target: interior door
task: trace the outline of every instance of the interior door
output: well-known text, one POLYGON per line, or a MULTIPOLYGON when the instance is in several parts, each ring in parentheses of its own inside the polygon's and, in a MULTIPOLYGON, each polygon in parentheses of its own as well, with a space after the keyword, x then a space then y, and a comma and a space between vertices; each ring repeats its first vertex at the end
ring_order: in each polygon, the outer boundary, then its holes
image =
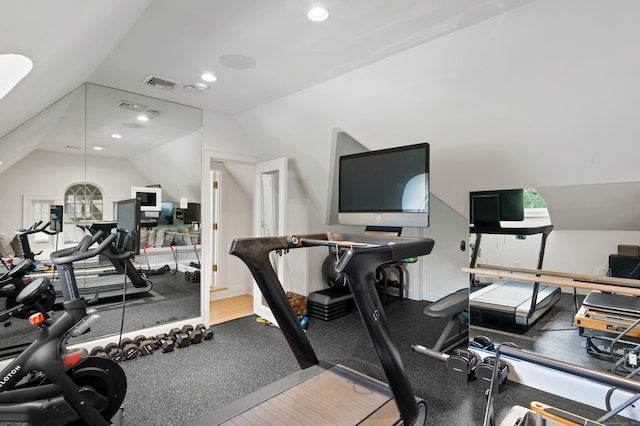
MULTIPOLYGON (((265 236, 287 235, 287 158, 279 158, 256 164, 254 196, 254 236, 260 237, 265 236)), ((254 281, 253 288, 253 305, 255 314, 277 325, 275 318, 266 303, 258 287, 254 281)), ((281 283, 286 287, 285 266, 285 256, 271 253, 271 262, 281 283)))

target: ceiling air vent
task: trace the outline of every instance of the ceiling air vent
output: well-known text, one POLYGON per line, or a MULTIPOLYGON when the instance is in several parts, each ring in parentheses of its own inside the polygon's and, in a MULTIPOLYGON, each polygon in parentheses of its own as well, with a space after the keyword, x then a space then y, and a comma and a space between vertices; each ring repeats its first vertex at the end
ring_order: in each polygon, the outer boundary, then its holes
POLYGON ((158 89, 169 91, 175 89, 173 88, 181 83, 161 78, 156 76, 151 75, 145 79, 142 84, 146 86, 152 87, 158 89))
POLYGON ((141 112, 147 109, 149 105, 139 104, 134 102, 123 100, 121 100, 117 102, 116 106, 119 108, 125 109, 137 112, 141 112))

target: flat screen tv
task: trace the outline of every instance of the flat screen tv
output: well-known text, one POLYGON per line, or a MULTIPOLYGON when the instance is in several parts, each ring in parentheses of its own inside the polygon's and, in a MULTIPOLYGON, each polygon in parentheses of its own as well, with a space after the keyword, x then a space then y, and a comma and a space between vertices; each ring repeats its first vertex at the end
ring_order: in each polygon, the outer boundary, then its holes
POLYGON ((524 189, 507 189, 509 190, 479 191, 470 193, 470 223, 476 226, 499 226, 501 221, 524 221, 524 205, 523 203, 524 189))
POLYGON ((338 219, 340 224, 349 225, 406 227, 429 227, 429 143, 419 144, 341 156, 339 160, 338 207, 338 219))
POLYGON ((140 200, 134 197, 133 199, 118 201, 116 209, 116 220, 118 237, 117 242, 117 247, 122 250, 134 252, 136 254, 140 254, 140 221, 141 217, 140 210, 140 200))
POLYGON ((183 223, 188 226, 194 222, 200 223, 201 219, 201 207, 199 203, 188 203, 188 208, 183 210, 183 223))
POLYGON ((141 203, 141 211, 161 211, 162 207, 162 192, 161 188, 151 187, 131 187, 131 198, 136 198, 140 199, 141 203))

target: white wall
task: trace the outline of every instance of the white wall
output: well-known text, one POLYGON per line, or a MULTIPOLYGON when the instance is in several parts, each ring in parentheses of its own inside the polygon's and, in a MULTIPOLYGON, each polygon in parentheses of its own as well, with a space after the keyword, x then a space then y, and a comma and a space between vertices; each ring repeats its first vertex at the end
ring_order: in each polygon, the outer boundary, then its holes
MULTIPOLYGON (((181 197, 186 197, 189 202, 201 203, 201 181, 203 175, 199 166, 202 149, 202 132, 198 131, 164 144, 154 149, 143 152, 130 158, 132 165, 143 174, 146 182, 161 184, 163 201, 179 202, 181 197)), ((144 186, 131 181, 130 186, 144 186)))
MULTIPOLYGON (((308 201, 308 232, 345 229, 326 225, 330 182, 333 131, 339 127, 370 150, 427 141, 431 144, 431 189, 448 205, 466 217, 469 190, 640 180, 640 171, 635 164, 640 148, 634 141, 640 133, 640 120, 632 119, 634 99, 640 98, 640 51, 634 47, 640 33, 634 18, 640 11, 640 3, 626 0, 621 2, 540 0, 350 73, 230 118, 214 113, 204 113, 205 145, 224 152, 251 155, 264 159, 289 157, 296 183, 308 201)), ((562 234, 554 232, 548 244, 547 267, 552 258, 565 259, 574 244, 557 242, 562 234)), ((585 255, 572 260, 580 270, 592 272, 603 260, 602 254, 585 255)), ((309 268, 316 268, 321 260, 310 259, 309 268)), ((523 255, 520 261, 524 267, 528 259, 523 255)))
POLYGON ((566 0, 539 0, 473 26, 430 42, 324 83, 241 114, 237 118, 247 137, 264 157, 293 156, 305 174, 303 178, 315 191, 309 195, 311 208, 324 212, 331 130, 337 126, 371 149, 428 141, 432 148, 432 188, 448 205, 463 213, 469 190, 640 180, 640 172, 635 163, 640 147, 634 142, 640 132, 640 120, 633 119, 634 101, 640 97, 640 51, 634 45, 640 34, 635 18, 640 12, 640 3, 632 1, 611 2, 566 0))
MULTIPOLYGON (((618 244, 629 245, 640 245, 640 232, 618 231, 579 231, 555 230, 548 236, 543 265, 543 269, 562 271, 579 274, 595 275, 600 267, 606 272, 608 265, 608 255, 617 253, 618 244)), ((527 236, 525 240, 517 240, 514 236, 494 235, 482 235, 481 255, 478 259, 478 263, 500 264, 510 266, 519 266, 531 268, 537 268, 540 236, 527 236)))
POLYGON ((31 223, 23 223, 23 194, 33 194, 47 196, 54 196, 57 203, 63 204, 64 192, 71 184, 87 182, 96 184, 104 191, 105 201, 105 219, 111 219, 113 210, 111 202, 118 199, 129 198, 131 182, 136 181, 145 183, 146 179, 126 160, 93 158, 89 162, 90 166, 85 171, 85 163, 84 156, 42 151, 33 151, 0 175, 0 185, 3 189, 0 193, 0 204, 3 208, 0 218, 0 233, 6 235, 13 235, 15 230, 31 223))

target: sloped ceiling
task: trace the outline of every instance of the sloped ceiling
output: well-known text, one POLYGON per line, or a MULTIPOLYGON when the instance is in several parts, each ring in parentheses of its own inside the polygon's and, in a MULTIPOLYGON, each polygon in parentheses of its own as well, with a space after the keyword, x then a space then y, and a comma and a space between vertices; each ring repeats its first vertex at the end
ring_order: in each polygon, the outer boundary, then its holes
POLYGON ((575 185, 536 188, 537 192, 541 195, 547 205, 551 220, 556 230, 588 230, 611 231, 640 231, 640 182, 635 182, 622 183, 575 185))
POLYGON ((19 53, 31 58, 34 64, 33 70, 0 102, 0 136, 3 136, 87 81, 100 65, 108 53, 121 42, 151 0, 110 0, 106 2, 91 2, 72 0, 63 0, 47 2, 0 0, 0 53, 19 53))
MULTIPOLYGON (((500 62, 501 72, 481 61, 495 61, 492 57, 468 44, 447 50, 463 57, 468 85, 503 80, 502 93, 487 93, 494 108, 477 109, 475 128, 472 116, 460 116, 460 111, 439 107, 452 120, 439 122, 433 128, 443 127, 444 137, 439 138, 438 156, 452 158, 461 152, 477 157, 477 162, 500 163, 501 174, 519 175, 515 185, 536 185, 530 178, 546 167, 560 169, 562 163, 576 155, 569 147, 556 147, 554 138, 540 138, 535 141, 538 154, 520 162, 520 145, 506 150, 512 140, 486 141, 481 147, 464 144, 453 131, 463 124, 480 140, 495 134, 495 122, 481 114, 484 110, 514 112, 504 115, 503 126, 524 129, 546 126, 548 134, 560 127, 568 140, 587 138, 589 129, 581 125, 586 118, 575 113, 569 126, 563 110, 567 97, 596 105, 593 94, 611 94, 609 116, 594 116, 593 120, 609 121, 613 129, 618 119, 631 120, 635 111, 622 102, 615 81, 635 73, 637 53, 625 46, 637 39, 634 27, 622 25, 612 28, 593 26, 588 38, 570 27, 577 9, 597 21, 592 11, 606 6, 608 22, 627 22, 637 8, 632 1, 605 3, 596 1, 568 2, 565 8, 550 0, 327 0, 332 17, 322 24, 306 21, 307 0, 238 1, 208 0, 112 0, 101 2, 70 0, 43 2, 0 0, 0 53, 23 53, 34 60, 34 70, 0 102, 0 136, 6 135, 33 116, 87 81, 233 116, 369 65, 440 39, 451 38, 505 13, 530 17, 516 22, 527 27, 516 38, 502 37, 494 43, 494 58, 505 59, 497 53, 525 44, 546 55, 512 56, 500 62), (564 86, 561 100, 549 96, 545 110, 517 114, 525 105, 513 105, 513 92, 535 92, 546 82, 555 82, 556 70, 577 74, 588 66, 588 77, 600 82, 589 92, 582 90, 591 80, 564 86), (239 70, 221 66, 219 56, 230 53, 245 55, 256 61, 256 68, 239 70), (216 71, 219 80, 202 93, 190 93, 183 88, 196 82, 202 70, 216 71), (141 82, 151 74, 178 82, 177 88, 169 92, 142 86, 141 82), (540 23, 547 19, 566 23, 562 37, 548 34, 540 23), (581 61, 571 63, 573 41, 586 38, 591 42, 581 44, 581 61), (521 84, 517 77, 530 76, 529 84, 521 84), (554 115, 554 120, 537 121, 543 115, 554 115), (615 74, 606 66, 617 60, 615 74), (613 45, 610 37, 626 37, 613 45), (494 109, 499 100, 505 102, 502 109, 494 109), (621 50, 627 52, 623 60, 618 56, 621 50)), ((594 229, 622 211, 628 217, 618 217, 623 229, 640 229, 634 219, 635 209, 621 206, 616 214, 599 214, 599 225, 578 222, 578 213, 565 213, 567 199, 573 207, 586 199, 579 184, 568 175, 563 187, 537 188, 547 200, 557 229, 594 229)), ((470 186, 459 164, 441 163, 441 178, 448 181, 442 193, 470 186)), ((610 161, 597 167, 593 183, 632 180, 610 161)), ((619 190, 600 186, 602 204, 635 201, 633 189, 619 190)), ((0 140, 0 152, 26 152, 33 147, 21 146, 18 132, 0 140)), ((385 139, 376 125, 356 132, 366 142, 385 139)), ((450 101, 452 86, 443 86, 443 95, 450 101)), ((625 95, 634 96, 638 85, 626 87, 625 95)), ((500 174, 493 173, 496 186, 503 187, 500 174)), ((598 151, 591 147, 596 163, 598 151)), ((471 190, 494 189, 474 186, 471 190)), ((582 152, 580 159, 591 154, 582 152)))

